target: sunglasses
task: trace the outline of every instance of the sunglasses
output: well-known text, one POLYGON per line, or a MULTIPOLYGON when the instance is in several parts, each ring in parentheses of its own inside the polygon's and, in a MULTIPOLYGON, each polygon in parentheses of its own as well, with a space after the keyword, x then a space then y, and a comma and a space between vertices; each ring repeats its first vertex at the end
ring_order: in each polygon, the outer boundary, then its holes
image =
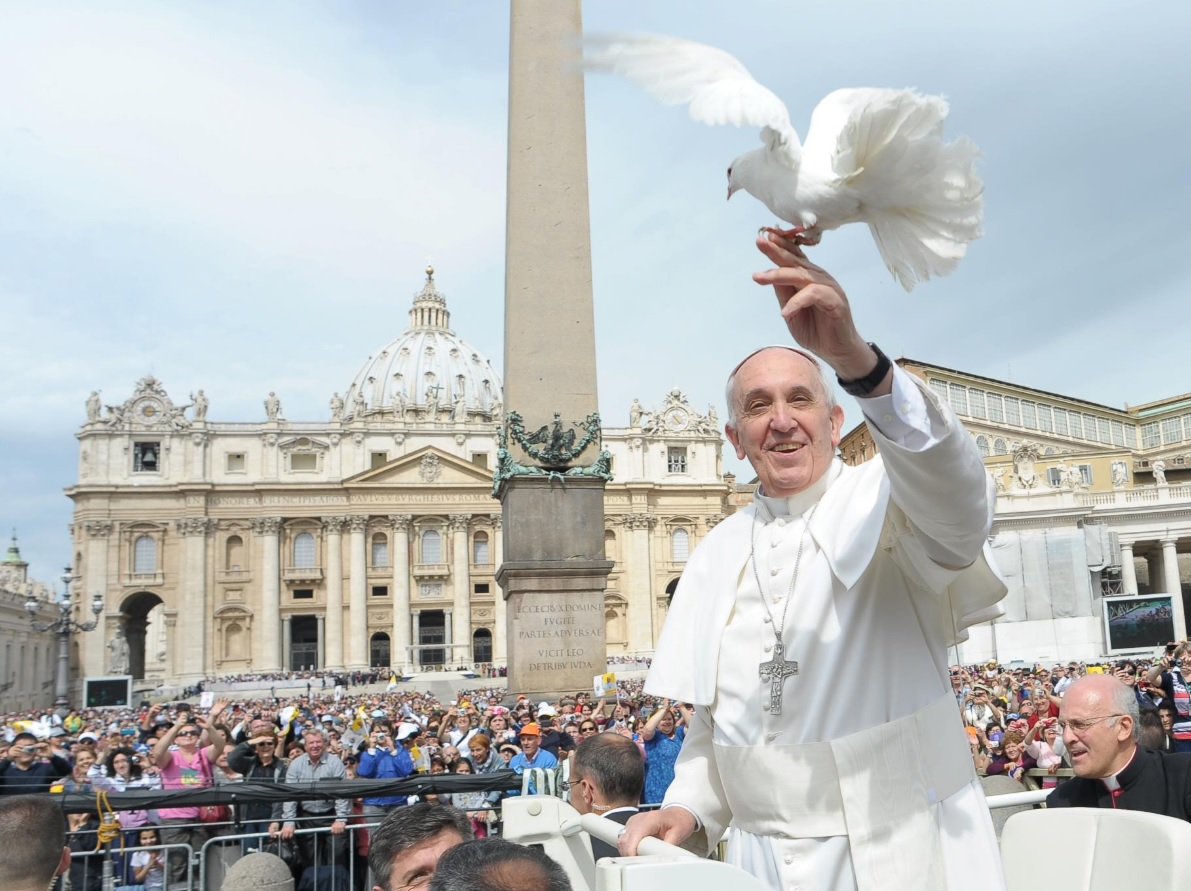
POLYGON ((592 733, 597 732, 597 728, 594 726, 584 726, 580 728, 580 732, 585 733, 592 733))
POLYGON ((255 744, 255 747, 259 748, 266 747, 274 747, 275 743, 271 741, 264 741, 255 744))
POLYGON ((196 737, 200 735, 197 731, 189 730, 184 730, 175 735, 178 737, 196 737))

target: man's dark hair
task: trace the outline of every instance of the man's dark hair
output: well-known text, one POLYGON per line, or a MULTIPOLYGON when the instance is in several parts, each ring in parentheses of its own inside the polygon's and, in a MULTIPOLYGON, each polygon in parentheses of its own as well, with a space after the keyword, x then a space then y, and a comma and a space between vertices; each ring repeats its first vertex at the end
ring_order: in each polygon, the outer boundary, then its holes
POLYGON ((571 883, 562 866, 550 858, 539 848, 518 845, 503 839, 494 838, 468 841, 446 852, 440 860, 429 885, 429 891, 523 891, 530 888, 536 891, 572 891, 571 883))
POLYGON ((379 887, 391 891, 389 881, 394 858, 408 848, 432 838, 444 831, 456 831, 462 840, 472 839, 472 829, 466 812, 450 806, 424 802, 394 809, 387 814, 377 829, 371 834, 368 862, 375 884, 379 887))
POLYGON ((65 845, 66 821, 58 803, 47 795, 20 795, 0 797, 0 838, 5 839, 0 854, 0 888, 46 887, 54 876, 61 861, 65 845))
POLYGON ((1162 725, 1157 709, 1146 708, 1139 711, 1137 739, 1139 744, 1144 748, 1159 751, 1165 750, 1166 732, 1162 725))
POLYGON ((38 742, 37 738, 32 732, 22 731, 15 735, 10 746, 15 746, 23 744, 29 744, 21 742, 26 740, 34 743, 38 742))
POLYGON ((572 774, 589 780, 601 791, 607 802, 614 805, 625 804, 635 804, 640 801, 644 782, 644 760, 635 742, 617 733, 604 733, 584 739, 577 747, 572 765, 572 774))

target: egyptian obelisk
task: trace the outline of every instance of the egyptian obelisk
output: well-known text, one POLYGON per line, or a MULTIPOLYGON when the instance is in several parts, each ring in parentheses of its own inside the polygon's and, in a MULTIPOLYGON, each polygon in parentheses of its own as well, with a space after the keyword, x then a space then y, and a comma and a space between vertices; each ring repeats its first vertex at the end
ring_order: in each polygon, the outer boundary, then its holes
MULTIPOLYGON (((520 414, 528 431, 549 427, 556 414, 567 427, 597 411, 597 393, 587 177, 584 83, 580 65, 581 10, 579 0, 512 0, 510 40, 504 368, 506 410, 520 414)), ((604 479, 595 476, 511 475, 500 488, 503 514, 503 563, 496 576, 505 597, 510 691, 542 694, 590 689, 593 677, 606 671, 604 591, 611 564, 604 556, 604 479)), ((578 461, 592 463, 601 446, 598 439, 578 461)), ((508 447, 518 461, 531 460, 513 444, 508 447)))

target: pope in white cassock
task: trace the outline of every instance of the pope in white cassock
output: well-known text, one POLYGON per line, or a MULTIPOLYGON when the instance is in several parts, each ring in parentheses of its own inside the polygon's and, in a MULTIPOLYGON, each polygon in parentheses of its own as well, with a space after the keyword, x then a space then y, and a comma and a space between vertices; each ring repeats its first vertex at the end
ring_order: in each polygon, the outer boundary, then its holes
POLYGON ((791 242, 772 234, 757 245, 778 267, 753 276, 756 283, 773 285, 787 325, 797 344, 819 356, 860 403, 880 456, 854 469, 834 457, 844 417, 815 358, 795 347, 767 347, 746 357, 729 377, 727 436, 741 458, 748 458, 762 485, 753 505, 717 526, 691 556, 669 611, 645 692, 695 704, 696 710, 662 809, 633 817, 619 844, 623 854, 634 854, 641 838, 653 835, 678 844, 703 827, 712 846, 729 831, 729 860, 781 891, 999 889, 1004 887, 994 830, 949 683, 946 650, 970 625, 996 617, 1005 591, 986 544, 996 493, 975 444, 947 406, 860 336, 841 286, 791 242))

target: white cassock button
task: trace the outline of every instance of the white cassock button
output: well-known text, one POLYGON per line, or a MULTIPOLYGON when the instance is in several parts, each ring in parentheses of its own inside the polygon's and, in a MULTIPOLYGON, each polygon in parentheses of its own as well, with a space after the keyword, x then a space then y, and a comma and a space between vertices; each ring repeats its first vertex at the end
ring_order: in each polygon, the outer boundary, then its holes
POLYGON ((779 540, 773 539, 770 543, 770 547, 773 548, 777 548, 779 544, 779 540))
POLYGON ((767 624, 772 623, 772 619, 769 615, 765 616, 765 617, 763 621, 767 624))
POLYGON ((910 403, 903 401, 899 407, 900 411, 904 414, 908 414, 911 408, 910 403))
POLYGON ((787 519, 786 517, 778 517, 775 522, 779 527, 783 527, 786 525, 787 519))
POLYGON ((777 738, 779 734, 775 732, 771 732, 766 735, 767 741, 772 741, 777 738))
POLYGON ((779 595, 774 595, 772 599, 772 602, 776 604, 781 602, 781 596, 779 595))
POLYGON ((768 653, 772 651, 772 645, 768 644, 764 646, 764 652, 768 653))
POLYGON ((895 419, 892 414, 887 413, 882 415, 882 420, 886 422, 891 422, 895 419))
POLYGON ((770 703, 768 701, 763 703, 762 707, 764 711, 769 711, 771 707, 770 703))
POLYGON ((787 855, 784 859, 785 864, 791 864, 795 861, 793 855, 787 855))
POLYGON ((771 570, 771 576, 777 576, 782 569, 779 567, 772 567, 771 570))

